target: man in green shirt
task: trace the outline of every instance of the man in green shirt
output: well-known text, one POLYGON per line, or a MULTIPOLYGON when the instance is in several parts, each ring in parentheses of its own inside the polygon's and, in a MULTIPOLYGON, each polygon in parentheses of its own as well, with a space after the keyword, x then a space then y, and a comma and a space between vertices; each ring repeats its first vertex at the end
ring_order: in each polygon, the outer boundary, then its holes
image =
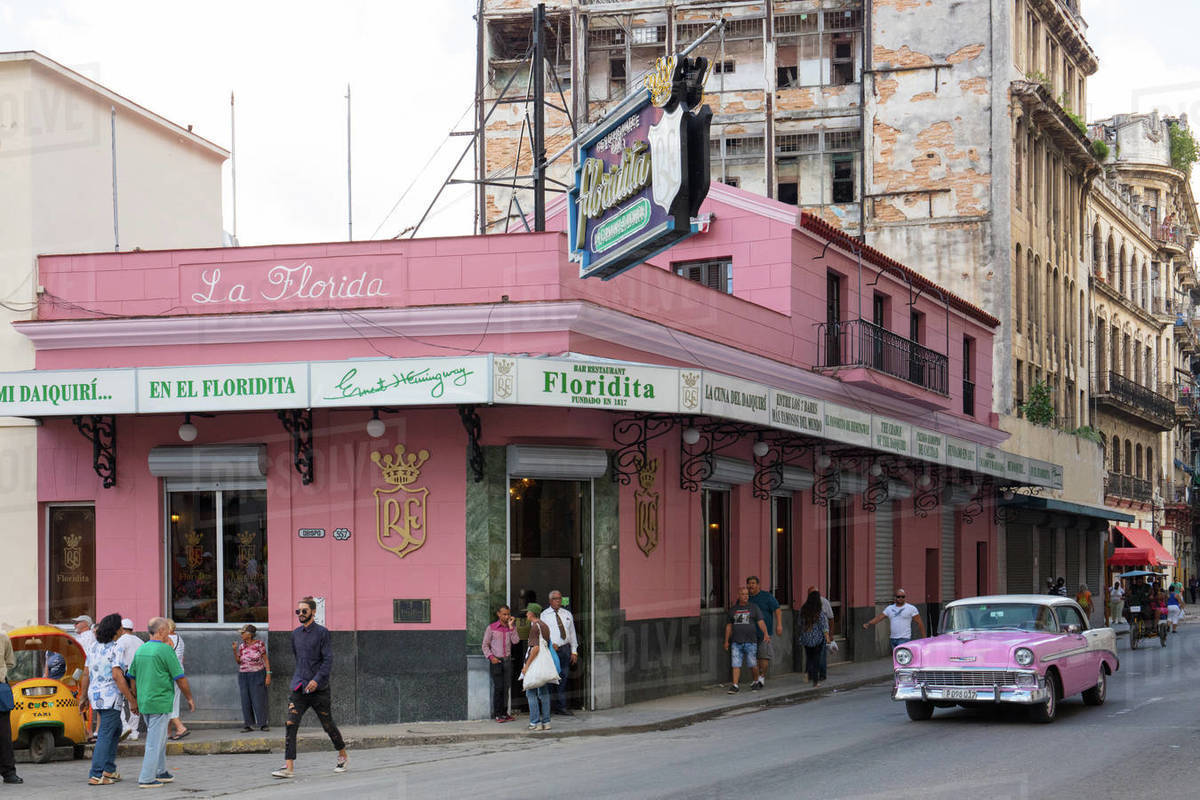
POLYGON ((195 706, 187 679, 173 648, 167 641, 171 628, 169 620, 156 616, 147 623, 150 639, 136 651, 127 676, 136 695, 138 707, 147 725, 144 757, 139 779, 139 788, 160 787, 174 780, 174 776, 166 770, 165 751, 167 726, 173 710, 174 688, 176 682, 187 701, 189 711, 195 711, 195 706))

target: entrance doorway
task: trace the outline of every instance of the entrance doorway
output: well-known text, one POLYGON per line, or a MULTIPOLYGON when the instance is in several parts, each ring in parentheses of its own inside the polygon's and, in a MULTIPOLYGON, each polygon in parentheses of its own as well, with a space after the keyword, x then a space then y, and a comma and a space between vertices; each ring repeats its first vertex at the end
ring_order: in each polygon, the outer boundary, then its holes
MULTIPOLYGON (((563 596, 563 605, 574 617, 580 657, 568 674, 568 706, 575 708, 591 707, 590 679, 593 576, 591 566, 593 492, 591 480, 559 480, 509 476, 509 602, 514 614, 520 615, 531 601, 548 608, 550 591, 559 590, 563 596)), ((527 708, 523 691, 515 676, 512 697, 514 707, 527 708)), ((514 651, 514 657, 524 659, 527 628, 523 616, 518 616, 523 641, 514 651)))
POLYGON ((830 631, 832 636, 840 636, 844 635, 846 588, 846 548, 848 511, 845 499, 831 499, 828 504, 827 545, 827 558, 826 595, 829 600, 833 613, 833 618, 830 622, 830 631))

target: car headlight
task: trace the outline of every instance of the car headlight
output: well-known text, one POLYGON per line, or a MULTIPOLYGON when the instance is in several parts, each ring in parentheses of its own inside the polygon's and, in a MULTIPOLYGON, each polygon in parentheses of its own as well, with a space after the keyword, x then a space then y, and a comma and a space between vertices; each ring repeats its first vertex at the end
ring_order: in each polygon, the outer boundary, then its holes
POLYGON ((53 696, 56 692, 56 687, 52 686, 36 686, 21 689, 24 696, 30 697, 53 696))
POLYGON ((913 683, 915 680, 915 670, 897 670, 895 674, 896 682, 903 684, 913 683))
POLYGON ((909 649, 901 647, 896 649, 894 652, 894 658, 897 664, 904 666, 911 664, 913 657, 911 652, 909 649))
POLYGON ((1016 649, 1014 656, 1016 663, 1022 666, 1028 666, 1032 664, 1034 660, 1034 653, 1029 649, 1024 647, 1016 649))

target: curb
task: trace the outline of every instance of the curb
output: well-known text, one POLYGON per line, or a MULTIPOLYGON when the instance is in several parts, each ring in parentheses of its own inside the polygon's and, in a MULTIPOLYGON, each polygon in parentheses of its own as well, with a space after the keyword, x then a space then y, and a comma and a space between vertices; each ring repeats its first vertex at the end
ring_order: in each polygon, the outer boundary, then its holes
MULTIPOLYGON (((605 726, 601 728, 574 730, 558 728, 539 734, 539 738, 550 737, 610 736, 672 730, 711 720, 736 711, 781 707, 817 699, 833 693, 891 681, 891 669, 885 674, 852 679, 827 688, 802 687, 771 697, 750 699, 647 723, 605 726)), ((345 737, 348 749, 374 749, 402 746, 425 746, 451 744, 460 742, 528 739, 531 735, 522 729, 511 733, 497 732, 430 734, 415 733, 345 737)), ((188 742, 167 742, 166 752, 167 756, 234 754, 262 754, 282 751, 282 737, 260 737, 188 742)), ((297 752, 327 752, 331 746, 323 735, 301 735, 297 738, 297 752)), ((120 742, 117 755, 125 757, 140 756, 144 754, 144 742, 120 742)))

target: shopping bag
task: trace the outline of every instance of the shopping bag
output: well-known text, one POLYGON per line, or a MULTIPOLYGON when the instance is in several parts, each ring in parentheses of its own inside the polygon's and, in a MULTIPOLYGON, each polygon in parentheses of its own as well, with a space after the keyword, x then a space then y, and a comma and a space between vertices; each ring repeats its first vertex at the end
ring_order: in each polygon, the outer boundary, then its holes
POLYGON ((533 662, 526 671, 522 679, 524 689, 528 690, 538 688, 549 683, 559 683, 559 674, 554 665, 554 660, 551 654, 554 650, 548 643, 547 639, 543 639, 538 648, 538 653, 533 662))

